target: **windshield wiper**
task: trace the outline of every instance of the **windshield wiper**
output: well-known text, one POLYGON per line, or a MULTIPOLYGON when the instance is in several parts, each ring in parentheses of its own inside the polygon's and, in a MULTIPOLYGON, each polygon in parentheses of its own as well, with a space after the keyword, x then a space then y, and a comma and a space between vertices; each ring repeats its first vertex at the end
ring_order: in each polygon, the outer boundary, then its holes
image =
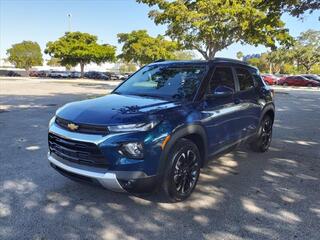
POLYGON ((149 94, 141 93, 139 94, 132 94, 130 95, 134 95, 142 97, 148 97, 153 98, 166 99, 166 98, 162 96, 149 94))

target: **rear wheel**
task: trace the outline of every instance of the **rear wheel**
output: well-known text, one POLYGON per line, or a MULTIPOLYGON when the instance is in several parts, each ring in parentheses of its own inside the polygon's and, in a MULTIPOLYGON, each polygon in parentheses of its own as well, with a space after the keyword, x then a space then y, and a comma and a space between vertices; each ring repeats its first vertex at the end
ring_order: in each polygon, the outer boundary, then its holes
POLYGON ((288 86, 288 83, 283 83, 283 86, 288 86))
POLYGON ((200 167, 201 159, 199 151, 196 145, 192 141, 185 139, 180 139, 176 144, 171 152, 168 157, 169 162, 166 169, 164 177, 163 188, 164 192, 170 200, 175 202, 184 200, 189 197, 192 193, 197 183, 199 177, 200 171, 200 167))
POLYGON ((259 131, 256 138, 252 141, 251 146, 252 149, 257 152, 263 152, 267 151, 270 146, 272 138, 272 132, 273 122, 272 118, 268 115, 265 115, 260 125, 259 131))
POLYGON ((310 87, 314 86, 310 83, 306 86, 310 87))

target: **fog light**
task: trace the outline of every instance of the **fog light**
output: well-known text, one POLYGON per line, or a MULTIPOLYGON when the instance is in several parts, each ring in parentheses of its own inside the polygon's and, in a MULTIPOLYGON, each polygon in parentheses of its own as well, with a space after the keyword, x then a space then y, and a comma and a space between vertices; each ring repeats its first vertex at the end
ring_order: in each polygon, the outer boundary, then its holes
POLYGON ((130 143, 126 143, 122 144, 119 152, 123 155, 129 157, 129 158, 142 159, 144 155, 143 152, 143 144, 141 143, 136 142, 132 142, 130 143))

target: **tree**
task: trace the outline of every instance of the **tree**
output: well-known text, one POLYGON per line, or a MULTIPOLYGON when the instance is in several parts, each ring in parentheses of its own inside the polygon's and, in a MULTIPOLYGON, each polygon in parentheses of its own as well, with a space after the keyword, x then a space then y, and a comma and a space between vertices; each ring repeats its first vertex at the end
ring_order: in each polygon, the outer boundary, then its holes
POLYGON ((196 58, 196 57, 193 51, 181 50, 174 52, 174 60, 192 60, 196 58))
POLYGON ((267 53, 265 53, 265 59, 266 61, 269 65, 269 72, 272 73, 283 73, 284 71, 284 64, 287 63, 291 63, 291 53, 288 49, 284 48, 279 48, 277 49, 267 53))
POLYGON ((257 67, 259 70, 259 71, 263 72, 265 71, 263 62, 262 62, 260 58, 251 58, 247 60, 248 63, 253 66, 257 67))
POLYGON ((303 13, 307 12, 311 13, 316 10, 320 9, 320 1, 318 0, 280 0, 282 1, 276 0, 267 0, 269 1, 264 1, 260 4, 264 4, 270 6, 270 9, 274 11, 282 11, 287 12, 293 16, 298 17, 300 17, 303 13))
POLYGON ((238 52, 237 53, 237 58, 240 60, 242 60, 244 56, 244 54, 240 51, 238 52))
POLYGON ((50 66, 54 67, 61 66, 61 64, 60 59, 52 57, 51 58, 51 59, 47 61, 47 65, 50 66))
POLYGON ((120 65, 119 70, 122 73, 131 73, 136 71, 137 70, 137 66, 135 64, 131 63, 124 63, 120 65))
POLYGON ((176 40, 187 49, 195 49, 206 59, 212 59, 217 52, 237 42, 255 45, 261 44, 273 48, 278 44, 290 44, 292 40, 288 33, 288 29, 284 28, 284 22, 280 19, 282 14, 280 11, 270 11, 270 6, 266 4, 261 4, 261 0, 246 1, 238 0, 231 1, 211 0, 188 0, 184 1, 180 0, 136 0, 139 2, 148 4, 150 6, 155 6, 158 8, 149 12, 149 16, 154 20, 156 24, 163 24, 167 25, 167 29, 166 33, 171 39, 176 40))
POLYGON ((118 57, 128 62, 132 61, 141 65, 147 64, 154 61, 161 59, 174 59, 174 52, 179 49, 178 44, 174 42, 164 39, 164 37, 159 35, 154 38, 149 35, 146 30, 137 30, 130 33, 120 33, 117 35, 118 39, 118 42, 123 44, 122 53, 118 57))
POLYGON ((8 60, 11 63, 15 65, 15 67, 19 68, 23 68, 28 71, 32 66, 42 65, 43 60, 41 50, 39 44, 35 42, 29 41, 23 41, 23 42, 15 44, 13 44, 11 48, 7 50, 8 60))
POLYGON ((310 72, 312 67, 315 65, 320 63, 320 31, 308 30, 308 31, 301 33, 291 51, 292 55, 292 57, 297 63, 299 68, 300 65, 304 67, 305 71, 308 73, 310 72))
POLYGON ((68 32, 63 36, 53 42, 48 42, 46 48, 44 52, 55 58, 60 59, 62 65, 64 66, 68 65, 73 66, 80 64, 81 71, 81 75, 83 78, 84 67, 87 63, 94 62, 98 64, 108 61, 113 61, 115 58, 115 47, 107 44, 103 44, 101 45, 97 43, 97 37, 93 35, 87 33, 77 32, 68 32))

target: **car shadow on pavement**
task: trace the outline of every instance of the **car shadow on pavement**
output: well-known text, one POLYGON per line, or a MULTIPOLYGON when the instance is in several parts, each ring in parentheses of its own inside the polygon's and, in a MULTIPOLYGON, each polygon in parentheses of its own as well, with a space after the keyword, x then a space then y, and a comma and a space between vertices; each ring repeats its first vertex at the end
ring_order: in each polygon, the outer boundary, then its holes
MULTIPOLYGON (((299 103, 279 103, 279 109, 284 109, 276 115, 273 141, 270 150, 264 154, 251 152, 247 146, 243 146, 210 162, 207 168, 203 169, 196 189, 191 198, 184 202, 170 203, 165 201, 162 195, 156 193, 148 196, 135 196, 128 194, 116 193, 94 186, 74 182, 63 177, 51 169, 46 159, 47 147, 47 123, 58 107, 67 101, 85 99, 88 95, 78 94, 57 94, 53 96, 8 96, 0 99, 8 106, 7 111, 0 114, 1 131, 0 154, 1 173, 0 178, 0 239, 176 239, 315 239, 319 238, 320 195, 319 134, 310 139, 305 133, 315 128, 311 126, 296 126, 298 120, 291 119, 299 107, 299 103), (25 108, 19 106, 24 104, 29 106, 25 108)), ((305 110, 305 114, 315 116, 310 112, 305 110)))

